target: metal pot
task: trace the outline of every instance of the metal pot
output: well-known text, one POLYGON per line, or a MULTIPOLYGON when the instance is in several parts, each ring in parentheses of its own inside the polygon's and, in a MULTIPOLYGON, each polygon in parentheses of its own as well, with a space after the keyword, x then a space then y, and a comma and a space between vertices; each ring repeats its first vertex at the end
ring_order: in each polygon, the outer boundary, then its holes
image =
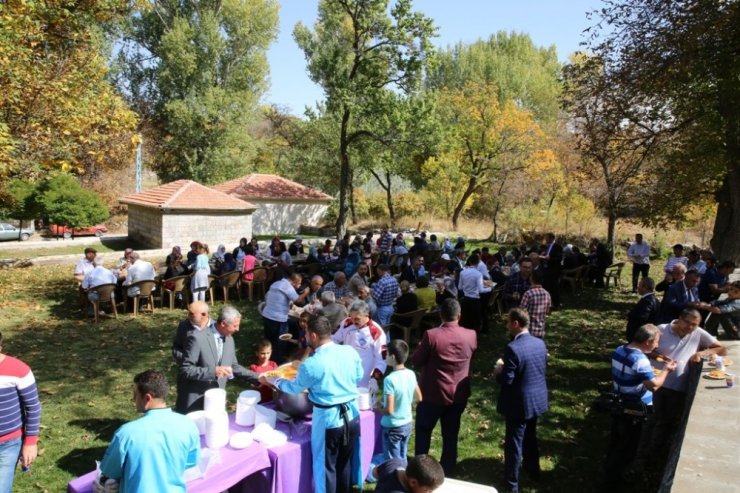
MULTIPOLYGON (((305 418, 312 414, 313 410, 313 404, 309 401, 307 392, 303 392, 299 394, 289 394, 276 389, 274 390, 274 400, 276 409, 294 418, 305 418)), ((292 363, 287 363, 277 368, 279 369, 293 364, 292 363)))
POLYGON ((299 418, 305 418, 312 414, 313 410, 313 404, 309 401, 307 392, 303 392, 299 394, 290 394, 277 390, 276 389, 274 401, 276 405, 276 409, 292 417, 299 418))

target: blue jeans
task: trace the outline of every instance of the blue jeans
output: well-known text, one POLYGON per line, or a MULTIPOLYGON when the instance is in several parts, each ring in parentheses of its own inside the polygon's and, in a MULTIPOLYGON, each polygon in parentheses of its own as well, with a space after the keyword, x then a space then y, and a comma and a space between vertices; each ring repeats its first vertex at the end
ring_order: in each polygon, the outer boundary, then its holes
POLYGON ((412 421, 407 424, 391 428, 382 427, 382 435, 384 460, 395 459, 407 460, 408 445, 412 428, 412 421))
POLYGON ((4 442, 0 442, 0 493, 11 493, 15 470, 17 466, 22 444, 21 436, 4 442))
POLYGON ((382 326, 388 325, 390 323, 392 315, 393 315, 394 309, 393 305, 386 305, 384 306, 378 306, 376 313, 376 321, 382 326))

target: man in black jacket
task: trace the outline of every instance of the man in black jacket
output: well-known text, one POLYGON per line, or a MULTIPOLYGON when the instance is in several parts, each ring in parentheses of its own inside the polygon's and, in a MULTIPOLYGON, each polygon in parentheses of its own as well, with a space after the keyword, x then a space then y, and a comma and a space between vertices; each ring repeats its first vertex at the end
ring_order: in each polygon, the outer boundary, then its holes
POLYGON ((629 311, 626 332, 627 341, 631 343, 635 333, 640 326, 647 324, 657 324, 659 313, 660 304, 654 292, 655 283, 653 279, 648 277, 643 277, 638 284, 637 290, 641 297, 637 304, 629 311))

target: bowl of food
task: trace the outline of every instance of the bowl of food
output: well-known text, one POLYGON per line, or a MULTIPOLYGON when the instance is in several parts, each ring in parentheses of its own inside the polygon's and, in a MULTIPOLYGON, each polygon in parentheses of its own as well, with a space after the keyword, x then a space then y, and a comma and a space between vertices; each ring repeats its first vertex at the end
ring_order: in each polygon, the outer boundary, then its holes
MULTIPOLYGON (((302 392, 298 394, 291 394, 275 389, 274 396, 275 406, 277 410, 295 418, 304 418, 312 414, 313 410, 313 404, 309 401, 307 392, 302 392)), ((267 372, 267 376, 276 377, 292 380, 297 376, 297 370, 296 365, 292 363, 288 363, 278 367, 274 370, 267 372)))

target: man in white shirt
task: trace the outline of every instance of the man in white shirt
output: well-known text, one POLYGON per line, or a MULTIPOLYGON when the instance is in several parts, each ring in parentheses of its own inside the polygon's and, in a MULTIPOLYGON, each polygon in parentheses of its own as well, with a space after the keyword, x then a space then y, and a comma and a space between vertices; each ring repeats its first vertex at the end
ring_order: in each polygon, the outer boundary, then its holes
POLYGON ((649 259, 650 253, 650 247, 647 243, 643 241, 643 235, 639 233, 635 235, 635 242, 628 247, 627 254, 629 259, 633 262, 632 277, 632 292, 637 293, 638 279, 641 273, 643 279, 649 276, 650 263, 649 259))
POLYGON ((462 327, 473 329, 477 332, 481 329, 481 325, 483 314, 483 308, 481 300, 481 294, 490 292, 492 288, 484 286, 483 277, 477 266, 480 261, 478 254, 472 254, 468 259, 466 267, 460 273, 458 283, 458 290, 462 292, 463 297, 460 302, 461 306, 461 317, 459 323, 462 327))
MULTIPOLYGON (((110 270, 102 266, 95 266, 84 278, 81 285, 81 289, 87 291, 87 298, 92 302, 98 301, 99 297, 98 292, 90 292, 89 290, 105 284, 117 284, 118 280, 116 275, 110 270)), ((87 305, 87 312, 88 316, 94 316, 92 305, 87 305)), ((114 298, 114 293, 111 293, 111 297, 114 298)))
POLYGON ((301 286, 302 278, 297 272, 289 276, 273 283, 270 287, 265 297, 265 305, 262 311, 264 338, 271 342, 273 351, 273 360, 282 364, 286 349, 283 342, 278 338, 282 335, 288 333, 288 316, 291 304, 301 304, 312 291, 307 286, 299 296, 297 289, 301 286))
POLYGON ((363 372, 363 377, 359 384, 360 387, 367 387, 371 393, 378 391, 378 382, 382 377, 386 369, 385 353, 387 341, 386 335, 382 328, 370 319, 368 306, 364 301, 358 300, 352 303, 349 308, 349 317, 331 337, 334 343, 352 346, 358 353, 362 362, 363 372))
POLYGON ((96 257, 97 253, 94 248, 89 247, 84 249, 84 253, 85 257, 76 263, 74 272, 74 276, 77 281, 81 283, 84 279, 86 275, 94 269, 96 265, 96 257))
MULTIPOLYGON (((136 252, 132 252, 129 257, 130 265, 127 270, 126 279, 123 284, 125 286, 131 286, 140 281, 152 281, 156 278, 156 273, 152 264, 148 261, 140 260, 139 254, 136 252)), ((138 287, 130 287, 126 290, 129 297, 133 297, 138 295, 140 291, 138 287)))

